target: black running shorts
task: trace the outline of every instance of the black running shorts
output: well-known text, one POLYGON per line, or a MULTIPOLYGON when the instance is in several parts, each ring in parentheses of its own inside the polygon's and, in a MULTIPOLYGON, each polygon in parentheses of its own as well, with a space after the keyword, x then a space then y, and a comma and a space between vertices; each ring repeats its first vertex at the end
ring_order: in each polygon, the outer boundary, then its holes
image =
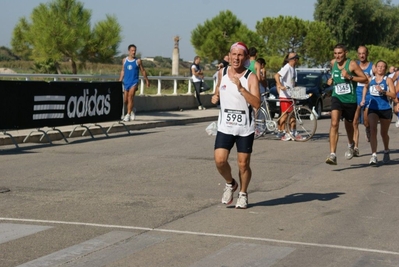
POLYGON ((215 149, 222 148, 226 149, 230 151, 234 145, 235 144, 236 144, 237 152, 242 153, 252 153, 252 149, 254 140, 254 133, 248 136, 237 136, 225 134, 221 132, 218 131, 216 137, 215 141, 215 145, 214 147, 215 149))
POLYGON ((331 102, 331 110, 339 110, 342 112, 342 116, 346 121, 351 122, 353 121, 355 113, 356 113, 357 105, 357 103, 343 103, 336 97, 332 97, 331 102))

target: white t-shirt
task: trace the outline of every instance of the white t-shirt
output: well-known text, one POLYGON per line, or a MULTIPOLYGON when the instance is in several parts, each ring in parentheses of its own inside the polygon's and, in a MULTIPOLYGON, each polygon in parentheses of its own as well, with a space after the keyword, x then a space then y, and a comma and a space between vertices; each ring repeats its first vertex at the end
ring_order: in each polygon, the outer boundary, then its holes
POLYGON ((192 70, 192 81, 195 82, 201 82, 202 80, 200 76, 196 76, 195 73, 196 72, 200 70, 200 68, 197 68, 197 66, 193 64, 191 68, 192 70))
MULTIPOLYGON (((294 88, 296 79, 296 74, 295 70, 291 65, 287 63, 288 64, 284 65, 278 73, 281 77, 280 76, 280 80, 283 86, 287 88, 294 88)), ((280 90, 279 97, 287 98, 291 98, 291 94, 289 89, 285 90, 280 90)))

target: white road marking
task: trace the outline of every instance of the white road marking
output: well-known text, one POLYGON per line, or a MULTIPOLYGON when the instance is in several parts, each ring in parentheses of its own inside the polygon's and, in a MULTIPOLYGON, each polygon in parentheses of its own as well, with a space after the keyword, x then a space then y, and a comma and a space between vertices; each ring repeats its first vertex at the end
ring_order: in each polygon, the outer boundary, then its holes
POLYGON ((4 218, 0 217, 0 221, 8 221, 31 222, 39 223, 56 224, 75 225, 86 226, 90 226, 108 228, 126 229, 148 231, 164 232, 169 233, 183 234, 194 235, 207 236, 228 238, 248 240, 252 240, 277 243, 282 244, 305 246, 317 247, 324 248, 332 248, 336 249, 357 251, 384 254, 395 255, 399 255, 399 252, 383 250, 362 248, 358 247, 343 246, 339 245, 325 244, 291 241, 274 239, 254 237, 211 233, 201 232, 185 231, 168 229, 154 228, 139 227, 118 225, 98 224, 94 223, 72 222, 63 221, 41 220, 30 219, 12 218, 4 218))
POLYGON ((166 238, 159 238, 147 234, 141 235, 135 235, 134 233, 126 231, 113 231, 86 241, 82 243, 63 249, 18 266, 19 267, 35 267, 58 266, 90 267, 103 266, 107 265, 122 259, 127 255, 135 253, 155 244, 163 241, 166 238))
POLYGON ((224 266, 236 267, 241 266, 256 266, 269 267, 274 265, 278 261, 284 258, 296 249, 292 248, 286 247, 280 247, 265 245, 242 243, 232 243, 210 255, 189 266, 192 267, 224 266))
POLYGON ((54 227, 44 226, 30 225, 18 224, 14 224, 0 223, 0 244, 3 243, 13 240, 42 231, 49 229, 54 227))

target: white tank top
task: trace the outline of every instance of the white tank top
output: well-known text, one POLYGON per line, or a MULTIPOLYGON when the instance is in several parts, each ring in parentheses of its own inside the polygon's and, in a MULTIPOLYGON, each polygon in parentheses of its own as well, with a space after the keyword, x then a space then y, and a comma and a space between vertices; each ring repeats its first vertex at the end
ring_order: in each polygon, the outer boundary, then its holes
MULTIPOLYGON (((220 110, 218 122, 218 131, 223 132, 221 133, 237 136, 248 136, 254 132, 254 122, 252 108, 238 90, 236 85, 232 82, 228 76, 228 68, 224 68, 224 70, 219 89, 220 105, 220 110)), ((248 79, 249 75, 254 75, 248 69, 240 79, 242 85, 248 92, 248 79)))

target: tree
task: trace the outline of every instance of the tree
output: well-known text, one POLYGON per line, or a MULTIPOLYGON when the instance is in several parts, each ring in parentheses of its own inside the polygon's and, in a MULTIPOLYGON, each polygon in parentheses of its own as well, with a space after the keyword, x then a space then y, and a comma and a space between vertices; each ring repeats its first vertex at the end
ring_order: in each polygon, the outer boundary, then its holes
POLYGON ((17 25, 16 26, 13 31, 13 37, 11 41, 12 49, 13 47, 13 52, 23 59, 27 60, 31 57, 32 47, 29 41, 30 26, 26 18, 21 18, 17 25))
POLYGON ((329 29, 324 22, 313 22, 305 21, 296 17, 284 16, 280 16, 276 18, 265 17, 262 21, 256 23, 256 30, 259 36, 263 39, 265 48, 265 58, 268 62, 268 67, 274 71, 280 70, 284 56, 293 51, 297 52, 301 57, 301 64, 306 65, 311 67, 316 66, 323 66, 330 58, 334 41, 329 29))
POLYGON ((256 23, 256 30, 257 34, 261 37, 265 44, 265 50, 266 54, 271 55, 278 55, 283 56, 292 51, 299 52, 297 53, 303 54, 302 48, 307 32, 305 21, 302 20, 296 17, 284 16, 280 16, 276 18, 267 17, 262 20, 256 23))
POLYGON ((14 29, 12 41, 13 50, 17 55, 24 56, 28 56, 38 63, 43 62, 54 62, 57 73, 61 73, 59 62, 67 60, 71 63, 72 73, 77 74, 77 60, 83 63, 87 60, 98 62, 111 62, 116 53, 121 39, 120 35, 121 27, 118 23, 115 17, 107 16, 106 20, 98 22, 91 31, 90 27, 91 11, 84 9, 83 4, 76 0, 55 0, 47 4, 41 4, 34 9, 30 17, 33 22, 29 23, 26 18, 21 18, 19 22, 14 29))
POLYGON ((112 63, 114 57, 117 53, 118 46, 121 41, 120 33, 122 29, 120 25, 119 25, 115 16, 106 15, 106 19, 95 24, 91 33, 87 36, 86 41, 85 47, 80 57, 81 60, 84 61, 88 60, 92 62, 112 63))
POLYGON ((14 55, 10 49, 4 46, 1 46, 0 49, 0 61, 6 61, 17 60, 19 59, 15 54, 14 55))
POLYGON ((319 66, 323 67, 328 66, 333 55, 332 51, 334 46, 336 42, 326 24, 323 22, 311 21, 313 22, 307 22, 307 34, 303 44, 304 57, 306 64, 310 67, 314 67, 319 66))
POLYGON ((206 20, 203 25, 198 25, 191 33, 191 42, 197 55, 211 62, 222 59, 229 51, 232 44, 238 41, 244 42, 248 47, 253 46, 258 48, 262 45, 262 41, 254 32, 249 30, 231 11, 227 10, 225 11, 221 11, 218 16, 214 17, 212 20, 206 20))
POLYGON ((327 27, 331 29, 333 35, 338 42, 346 44, 349 49, 355 49, 359 45, 364 44, 383 45, 391 48, 396 47, 399 40, 399 31, 396 26, 399 17, 398 12, 398 7, 391 5, 391 1, 375 0, 344 0, 317 0, 315 6, 314 17, 316 21, 322 21, 326 23, 327 27))

